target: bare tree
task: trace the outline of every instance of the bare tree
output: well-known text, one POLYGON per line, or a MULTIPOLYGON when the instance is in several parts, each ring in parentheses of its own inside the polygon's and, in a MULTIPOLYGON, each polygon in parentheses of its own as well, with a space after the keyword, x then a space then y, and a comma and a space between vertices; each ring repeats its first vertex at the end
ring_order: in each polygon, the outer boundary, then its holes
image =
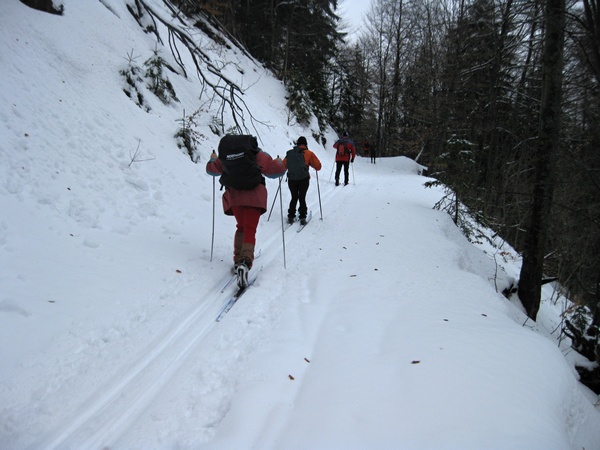
MULTIPOLYGON (((228 110, 239 132, 249 132, 247 119, 253 127, 256 120, 242 98, 243 90, 232 80, 225 76, 223 72, 199 46, 189 32, 185 21, 181 16, 181 12, 174 7, 168 0, 164 0, 165 6, 171 11, 171 15, 162 14, 144 0, 134 0, 134 4, 127 7, 140 25, 146 28, 146 24, 142 19, 146 13, 154 25, 151 30, 156 36, 158 43, 165 45, 159 30, 158 23, 162 24, 167 30, 167 41, 170 50, 183 75, 187 78, 188 74, 180 52, 180 46, 187 50, 193 63, 196 75, 206 89, 210 92, 221 102, 219 110, 222 119, 228 110)), ((206 16, 200 15, 199 20, 206 16)))

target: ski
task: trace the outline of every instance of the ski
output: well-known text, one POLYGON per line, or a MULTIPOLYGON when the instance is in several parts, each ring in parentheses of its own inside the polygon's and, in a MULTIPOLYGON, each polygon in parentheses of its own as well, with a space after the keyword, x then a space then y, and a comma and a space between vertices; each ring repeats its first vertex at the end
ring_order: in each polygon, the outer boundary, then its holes
POLYGON ((246 286, 238 288, 236 292, 232 294, 232 295, 227 301, 219 313, 216 319, 216 322, 219 322, 231 309, 234 305, 245 292, 253 285, 257 278, 260 271, 263 271, 261 266, 257 271, 252 274, 246 286))
MULTIPOLYGON (((232 270, 232 274, 228 279, 225 284, 221 287, 220 292, 224 293, 227 289, 237 278, 237 274, 234 273, 233 268, 232 270)), ((254 259, 258 259, 261 255, 262 249, 259 249, 259 250, 254 259)))
POLYGON ((301 223, 297 230, 297 233, 301 232, 304 228, 310 221, 312 217, 312 211, 310 211, 308 217, 306 218, 306 222, 303 226, 301 223))
POLYGON ((224 293, 227 288, 236 280, 237 276, 236 274, 232 274, 227 281, 220 290, 221 293, 224 293))

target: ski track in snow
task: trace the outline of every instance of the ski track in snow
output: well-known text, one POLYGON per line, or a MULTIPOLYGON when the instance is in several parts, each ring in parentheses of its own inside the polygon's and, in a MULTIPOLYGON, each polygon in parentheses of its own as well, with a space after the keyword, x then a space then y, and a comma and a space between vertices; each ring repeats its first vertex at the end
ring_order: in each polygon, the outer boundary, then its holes
POLYGON ((224 297, 220 293, 189 312, 186 319, 159 342, 155 346, 151 352, 140 359, 124 374, 115 379, 108 380, 104 388, 98 390, 97 395, 87 400, 73 415, 73 419, 65 421, 68 426, 55 432, 56 437, 42 440, 48 442, 48 448, 98 448, 120 436, 152 401, 173 375, 185 362, 194 348, 214 325, 215 301, 224 297))
MULTIPOLYGON (((152 351, 142 356, 129 368, 117 376, 105 381, 104 385, 72 412, 70 420, 63 418, 59 427, 49 436, 44 436, 40 441, 45 448, 101 448, 119 441, 134 426, 136 421, 161 393, 182 366, 190 363, 190 358, 202 347, 204 338, 216 327, 221 325, 214 321, 224 303, 236 289, 235 283, 231 284, 225 292, 221 293, 220 289, 230 276, 229 274, 220 279, 197 306, 183 314, 186 318, 176 328, 171 330, 157 342, 153 343, 152 351)), ((274 233, 263 245, 259 243, 257 248, 261 249, 260 264, 273 264, 275 259, 282 259, 281 250, 281 234, 274 233)), ((335 194, 335 189, 327 189, 321 198, 321 203, 325 207, 335 194)), ((246 300, 252 297, 252 292, 257 289, 254 285, 234 307, 233 310, 246 300)), ((285 238, 289 243, 301 238, 302 234, 296 233, 286 233, 285 238)), ((279 223, 280 211, 274 211, 270 221, 279 223)), ((314 225, 319 216, 313 212, 313 217, 304 230, 314 225)), ((260 286, 262 279, 269 275, 262 274, 256 284, 260 286)), ((309 209, 319 208, 318 203, 311 203, 309 209)), ((220 321, 226 321, 231 311, 220 321)), ((316 191, 315 181, 310 187, 316 191)), ((261 218, 261 222, 266 221, 266 215, 261 218)))
MULTIPOLYGON (((138 359, 130 368, 109 380, 73 412, 70 419, 63 418, 59 427, 50 435, 40 440, 48 448, 99 448, 117 443, 135 427, 135 423, 171 383, 172 379, 183 366, 193 364, 194 357, 203 346, 203 342, 210 332, 221 325, 214 321, 224 303, 236 289, 234 283, 222 294, 220 288, 230 275, 221 278, 197 306, 183 314, 186 319, 158 341, 153 343, 152 350, 138 359)), ((321 188, 321 205, 334 216, 339 208, 343 210, 351 191, 351 186, 333 188, 331 184, 327 183, 328 189, 321 188), (330 208, 332 200, 339 200, 340 204, 330 208)), ((264 238, 264 244, 258 243, 261 253, 260 259, 261 265, 281 264, 281 233, 273 233, 269 238, 264 238)), ((286 245, 291 249, 294 242, 302 240, 302 235, 312 228, 320 219, 318 202, 314 201, 308 205, 313 212, 313 217, 302 233, 285 233, 286 245)), ((220 322, 225 323, 234 310, 243 305, 244 301, 251 301, 253 294, 262 283, 268 284, 268 271, 264 269, 257 282, 220 322)), ((271 218, 271 229, 278 229, 281 211, 275 210, 271 218)), ((217 417, 209 428, 214 427, 227 412, 227 406, 221 412, 215 411, 217 417)), ((274 434, 273 424, 265 424, 265 428, 272 431, 266 435, 274 434)), ((317 187, 313 178, 311 193, 314 198, 317 187)), ((300 253, 293 255, 294 259, 303 260, 302 247, 300 253)), ((266 214, 261 220, 261 225, 266 219, 266 214)), ((125 437, 125 442, 130 442, 130 437, 125 437)))

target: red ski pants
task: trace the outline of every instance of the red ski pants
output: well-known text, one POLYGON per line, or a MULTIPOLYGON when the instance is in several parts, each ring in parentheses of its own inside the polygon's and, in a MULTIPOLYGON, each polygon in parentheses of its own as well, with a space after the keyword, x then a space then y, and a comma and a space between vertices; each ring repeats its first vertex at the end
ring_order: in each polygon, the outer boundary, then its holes
POLYGON ((241 206, 231 207, 237 223, 237 232, 243 234, 243 243, 249 243, 254 245, 256 241, 256 232, 261 213, 261 209, 255 207, 241 206))

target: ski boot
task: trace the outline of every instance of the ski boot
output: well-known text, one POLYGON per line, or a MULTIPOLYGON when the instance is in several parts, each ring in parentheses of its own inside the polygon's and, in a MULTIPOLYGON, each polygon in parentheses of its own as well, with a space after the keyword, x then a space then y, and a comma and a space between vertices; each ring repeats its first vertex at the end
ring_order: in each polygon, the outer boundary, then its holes
POLYGON ((249 268, 245 260, 240 260, 236 265, 237 284, 239 288, 244 288, 248 286, 248 276, 249 268))

